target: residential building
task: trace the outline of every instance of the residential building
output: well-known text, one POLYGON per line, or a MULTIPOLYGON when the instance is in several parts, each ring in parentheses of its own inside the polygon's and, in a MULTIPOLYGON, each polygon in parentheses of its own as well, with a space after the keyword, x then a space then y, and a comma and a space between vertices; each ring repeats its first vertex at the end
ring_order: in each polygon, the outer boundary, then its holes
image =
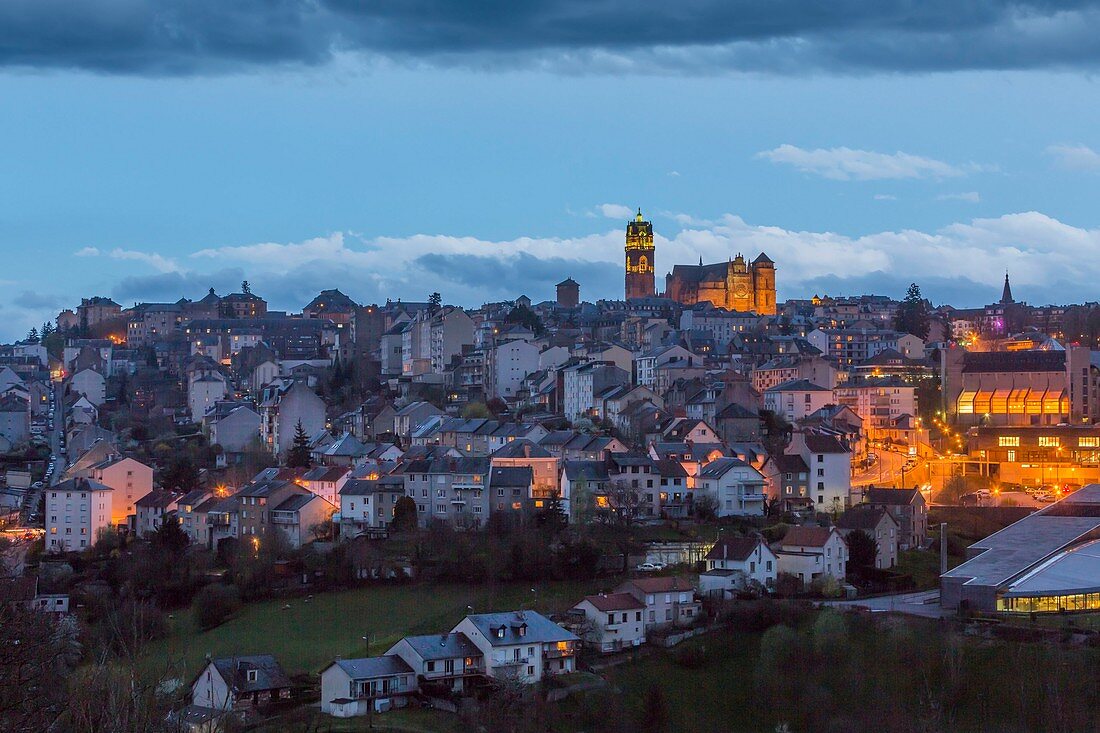
POLYGON ((898 419, 905 416, 915 417, 918 413, 915 385, 896 378, 867 381, 852 381, 835 389, 836 403, 850 408, 861 418, 866 437, 871 440, 882 439, 892 429, 898 419))
POLYGON ((816 580, 831 577, 839 581, 845 580, 848 557, 847 544, 838 530, 834 527, 806 526, 792 526, 781 540, 774 545, 774 551, 777 558, 779 572, 798 578, 806 588, 816 580))
POLYGON ((567 419, 574 420, 584 417, 595 418, 601 403, 596 396, 610 387, 629 384, 630 374, 609 362, 583 362, 565 367, 561 370, 562 380, 563 410, 567 419))
POLYGON ((323 497, 306 492, 290 495, 271 510, 271 524, 283 532, 292 548, 297 549, 317 539, 318 533, 325 523, 332 518, 337 508, 323 497))
POLYGON ((771 359, 752 369, 751 382, 754 389, 761 393, 780 384, 804 380, 831 390, 837 385, 837 370, 832 363, 818 355, 798 354, 785 354, 771 359))
POLYGON ((888 511, 898 524, 898 546, 900 550, 918 549, 924 547, 928 537, 928 509, 926 500, 919 489, 895 489, 870 487, 863 492, 863 503, 875 507, 881 507, 888 511))
POLYGON ((846 370, 888 349, 892 349, 907 358, 918 358, 924 355, 924 342, 918 337, 911 334, 880 328, 866 322, 858 322, 849 327, 816 329, 807 335, 806 340, 821 352, 824 357, 839 365, 841 369, 846 370))
POLYGON ((539 613, 531 611, 511 611, 509 612, 468 615, 452 629, 452 633, 463 633, 481 652, 484 658, 486 675, 493 677, 521 680, 530 684, 537 683, 545 677, 576 672, 575 658, 580 642, 578 637, 539 613))
POLYGON ((810 495, 817 510, 839 513, 851 503, 851 451, 836 435, 806 431, 796 431, 792 436, 792 441, 786 453, 799 455, 809 469, 810 495))
POLYGON ((761 537, 720 537, 705 557, 706 569, 699 577, 699 590, 702 595, 717 595, 721 597, 735 592, 756 589, 773 589, 778 573, 778 559, 761 537))
POLYGON ((69 386, 71 393, 82 395, 98 408, 106 401, 106 381, 103 375, 94 369, 87 368, 76 372, 70 379, 69 386))
POLYGON ((418 691, 417 678, 413 670, 400 656, 387 655, 379 657, 335 660, 321 671, 321 712, 340 718, 366 715, 369 711, 382 712, 406 706, 409 697, 418 691))
POLYGON ((793 423, 804 418, 833 402, 833 391, 805 380, 784 383, 768 389, 764 393, 764 408, 776 415, 781 417, 789 423, 793 423))
POLYGON ((584 643, 603 653, 612 653, 639 646, 646 641, 644 616, 646 605, 629 593, 619 592, 587 596, 573 607, 570 614, 578 617, 574 627, 584 643))
POLYGON ((893 568, 897 564, 899 524, 884 507, 862 504, 851 507, 838 517, 836 524, 838 530, 846 540, 853 531, 862 531, 876 542, 875 567, 879 569, 893 568))
POLYGON ((191 697, 192 705, 217 711, 243 711, 262 707, 290 699, 292 682, 272 655, 254 655, 211 659, 191 682, 191 697))
POLYGON ((98 539, 100 532, 112 527, 112 487, 84 477, 65 480, 45 491, 45 543, 47 552, 77 552, 92 546, 98 539))
POLYGON ((490 464, 488 457, 450 458, 418 459, 407 461, 399 466, 395 474, 403 476, 406 494, 416 502, 421 524, 425 526, 435 521, 446 522, 456 527, 475 528, 483 526, 488 520, 490 509, 490 499, 486 490, 490 464))
POLYGON ((260 436, 263 445, 275 455, 283 455, 293 444, 299 422, 307 436, 314 436, 326 428, 326 404, 304 382, 293 380, 272 383, 264 389, 259 407, 260 411, 260 436))
POLYGON ((484 677, 486 670, 484 653, 464 633, 452 632, 417 636, 406 636, 387 650, 386 655, 399 657, 408 665, 423 684, 461 692, 473 681, 484 677))
POLYGON ((176 514, 181 529, 190 539, 192 544, 205 546, 209 538, 206 510, 215 503, 212 491, 205 489, 197 489, 184 495, 177 500, 176 507, 176 514))
POLYGON ((174 515, 181 494, 163 489, 156 489, 135 501, 136 513, 135 533, 139 536, 144 536, 152 533, 162 526, 167 516, 174 515))
POLYGON ((708 463, 700 471, 696 484, 696 494, 706 494, 714 500, 717 517, 736 516, 764 516, 765 480, 762 474, 740 458, 722 457, 708 463))
POLYGON ((644 631, 670 625, 687 626, 696 622, 702 609, 701 602, 695 598, 695 590, 690 582, 680 576, 664 576, 666 577, 638 578, 626 581, 616 588, 615 593, 627 593, 645 605, 644 631))
MULTIPOLYGON (((348 479, 339 490, 340 532, 342 537, 349 538, 360 536, 383 536, 393 519, 394 511, 398 499, 406 495, 405 483, 408 478, 397 475, 386 475, 375 479, 348 479)), ((421 518, 428 514, 425 510, 421 518)))

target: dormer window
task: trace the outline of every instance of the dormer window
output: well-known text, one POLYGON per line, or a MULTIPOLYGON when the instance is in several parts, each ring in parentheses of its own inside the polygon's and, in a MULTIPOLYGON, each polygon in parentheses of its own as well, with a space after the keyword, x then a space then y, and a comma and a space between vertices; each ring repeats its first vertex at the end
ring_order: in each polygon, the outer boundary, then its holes
POLYGON ((505 627, 502 626, 497 628, 496 632, 496 636, 502 640, 505 636, 505 627))
POLYGON ((525 636, 526 632, 527 626, 526 624, 521 624, 518 628, 518 632, 521 637, 525 636))
POLYGON ((247 681, 251 683, 257 681, 258 677, 258 671, 254 669, 249 669, 251 670, 247 670, 247 681))

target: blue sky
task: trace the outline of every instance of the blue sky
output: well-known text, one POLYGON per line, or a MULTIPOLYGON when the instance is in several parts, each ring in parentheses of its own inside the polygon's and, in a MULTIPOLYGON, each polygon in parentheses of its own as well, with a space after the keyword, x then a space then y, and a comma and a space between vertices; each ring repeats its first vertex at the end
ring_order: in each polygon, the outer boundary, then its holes
MULTIPOLYGON (((363 21, 363 37, 338 43, 308 23, 248 43, 168 45, 123 30, 144 28, 142 20, 105 12, 81 38, 62 43, 37 29, 33 2, 0 9, 0 29, 14 17, 24 25, 20 49, 0 51, 0 240, 6 259, 0 278, 0 338, 14 338, 88 294, 112 295, 122 304, 229 290, 245 278, 277 308, 298 309, 322 287, 338 287, 359 300, 422 299, 433 290, 464 306, 525 293, 537 299, 552 297, 553 283, 571 274, 587 299, 621 296, 621 248, 625 209, 641 205, 658 230, 658 268, 764 250, 777 261, 780 298, 873 291, 898 296, 914 280, 936 301, 975 306, 996 297, 1005 267, 1012 271, 1015 294, 1032 302, 1096 300, 1100 237, 1100 103, 1089 41, 1077 38, 1078 19, 1039 15, 1039 30, 991 11, 968 31, 913 32, 911 19, 819 18, 842 29, 836 45, 812 27, 782 25, 758 39, 713 39, 695 25, 626 47, 616 46, 612 23, 564 0, 568 18, 543 44, 520 40, 531 18, 494 17, 401 33, 410 18, 363 21), (896 55, 877 52, 888 40, 896 55)), ((101 2, 124 10, 175 3, 101 2)), ((692 0, 701 17, 723 5, 692 0)), ((179 26, 197 35, 207 31, 184 17, 179 26)), ((438 20, 447 11, 430 7, 421 11, 438 20)))

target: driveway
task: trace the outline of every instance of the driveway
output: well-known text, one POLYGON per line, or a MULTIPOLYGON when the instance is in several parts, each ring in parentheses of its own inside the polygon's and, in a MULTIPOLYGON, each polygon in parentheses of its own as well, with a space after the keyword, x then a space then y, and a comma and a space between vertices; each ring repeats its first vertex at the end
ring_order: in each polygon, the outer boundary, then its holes
POLYGON ((939 590, 930 590, 851 600, 837 601, 826 601, 821 605, 842 608, 864 609, 876 612, 893 612, 929 618, 941 618, 955 615, 953 611, 941 608, 939 601, 939 590))

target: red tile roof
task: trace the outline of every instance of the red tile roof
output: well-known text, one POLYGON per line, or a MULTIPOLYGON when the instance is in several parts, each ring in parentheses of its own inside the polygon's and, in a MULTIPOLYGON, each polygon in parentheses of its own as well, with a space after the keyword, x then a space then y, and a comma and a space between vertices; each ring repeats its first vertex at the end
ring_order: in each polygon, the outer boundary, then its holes
POLYGON ((790 528, 780 543, 780 547, 823 547, 828 541, 833 531, 832 528, 813 526, 795 526, 790 528))
POLYGON ((619 593, 603 594, 586 596, 584 600, 588 601, 598 610, 604 612, 637 609, 644 609, 645 605, 630 594, 625 592, 617 592, 619 593))

